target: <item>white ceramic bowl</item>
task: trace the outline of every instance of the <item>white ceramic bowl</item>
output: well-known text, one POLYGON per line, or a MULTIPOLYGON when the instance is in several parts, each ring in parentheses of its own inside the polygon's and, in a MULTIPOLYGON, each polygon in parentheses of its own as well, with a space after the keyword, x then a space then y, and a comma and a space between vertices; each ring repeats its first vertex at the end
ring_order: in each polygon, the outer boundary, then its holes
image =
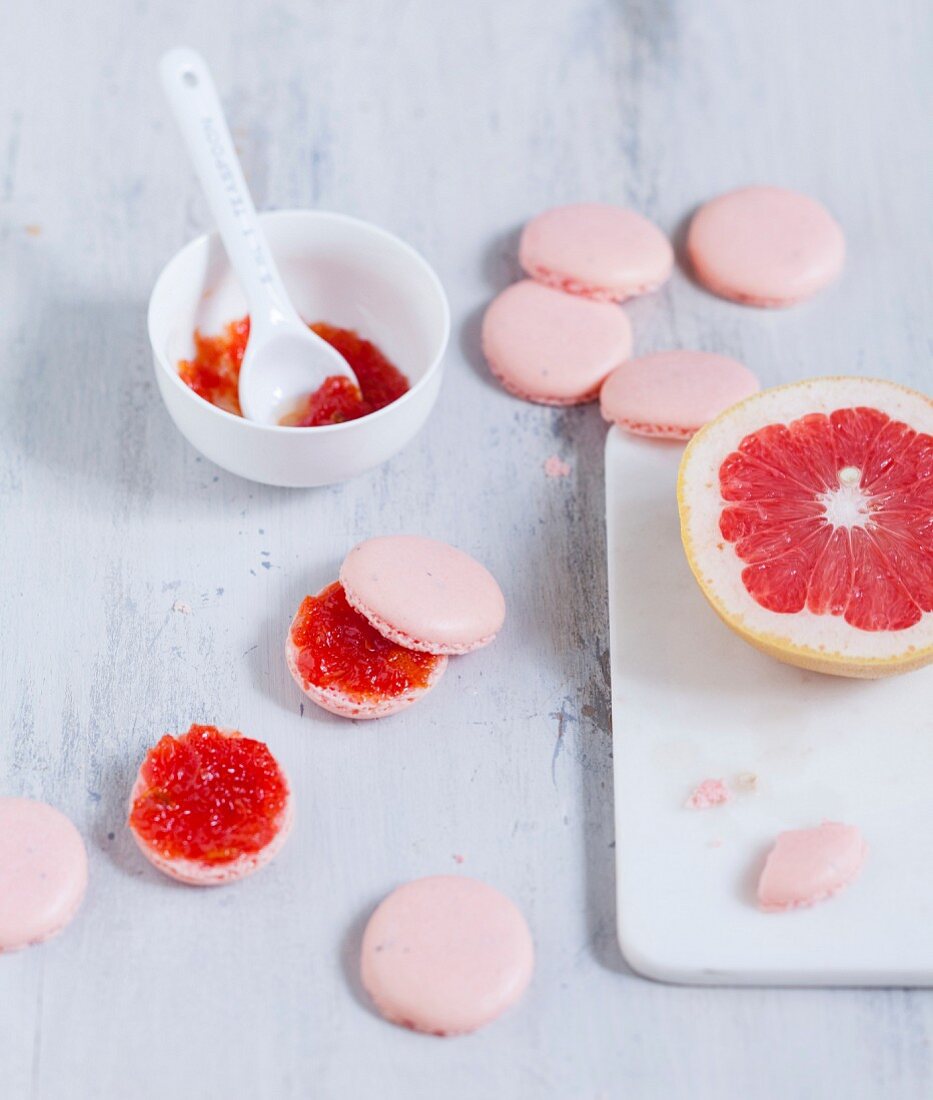
POLYGON ((407 443, 423 425, 438 395, 450 325, 448 301, 435 272, 411 246, 380 228, 351 217, 326 212, 297 210, 262 214, 261 219, 285 284, 299 313, 308 321, 320 320, 353 329, 372 341, 407 375, 412 389, 391 405, 357 420, 315 429, 260 425, 216 408, 184 384, 176 371, 179 360, 192 357, 194 329, 213 334, 248 310, 217 234, 198 237, 177 253, 160 274, 149 302, 148 325, 159 389, 174 423, 191 444, 216 464, 243 477, 268 484, 297 487, 320 486, 344 481, 387 460, 407 443))

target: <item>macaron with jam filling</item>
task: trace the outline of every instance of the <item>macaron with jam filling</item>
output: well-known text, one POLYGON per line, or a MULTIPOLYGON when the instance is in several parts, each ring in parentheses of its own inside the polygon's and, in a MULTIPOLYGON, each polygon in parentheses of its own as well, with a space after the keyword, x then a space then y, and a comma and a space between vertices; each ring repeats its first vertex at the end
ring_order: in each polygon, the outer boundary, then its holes
POLYGON ((304 598, 291 624, 286 642, 286 659, 291 674, 302 691, 318 706, 340 716, 361 719, 373 719, 392 715, 416 702, 435 686, 446 668, 448 658, 407 648, 385 636, 349 603, 342 584, 336 581, 316 595, 304 598))
POLYGON ((400 1026, 438 1036, 452 1036, 472 1032, 495 1019, 520 999, 532 978, 535 951, 526 921, 512 901, 493 887, 470 877, 433 876, 406 883, 387 896, 372 914, 364 933, 361 952, 361 981, 383 1018, 400 1026))
POLYGON ((418 536, 398 535, 368 539, 355 547, 347 554, 340 571, 340 582, 349 605, 362 615, 384 638, 412 650, 435 655, 461 655, 491 643, 505 619, 505 600, 499 585, 486 568, 468 554, 441 541, 418 536))
POLYGON ((46 941, 61 932, 76 915, 85 893, 88 879, 88 862, 84 843, 73 823, 53 806, 26 798, 4 797, 0 799, 0 955, 46 941))
POLYGON ((491 371, 507 391, 530 402, 560 406, 584 403, 595 399, 606 376, 632 353, 631 325, 623 310, 614 305, 568 294, 529 279, 513 284, 496 297, 485 312, 482 328, 482 347, 491 371))
POLYGON ((600 394, 601 411, 604 418, 633 433, 678 439, 688 439, 705 424, 734 404, 760 390, 758 380, 750 370, 738 361, 724 355, 683 349, 658 352, 629 360, 613 371, 603 384, 600 394))
POLYGON ((687 254, 698 280, 717 296, 749 305, 774 308, 787 307, 813 296, 837 278, 842 269, 845 256, 845 242, 841 227, 819 201, 793 190, 767 186, 751 186, 728 192, 704 204, 693 217, 687 235, 687 254))
POLYGON ((620 301, 658 289, 671 275, 674 257, 670 242, 662 231, 635 211, 606 203, 586 203, 556 207, 528 221, 521 236, 519 254, 521 266, 535 280, 563 291, 602 301, 620 301))
POLYGON ((219 885, 234 882, 264 867, 280 851, 291 829, 293 817, 292 797, 287 777, 266 745, 235 730, 195 724, 184 735, 165 735, 146 754, 131 792, 128 825, 141 851, 156 868, 172 878, 191 885, 219 885))

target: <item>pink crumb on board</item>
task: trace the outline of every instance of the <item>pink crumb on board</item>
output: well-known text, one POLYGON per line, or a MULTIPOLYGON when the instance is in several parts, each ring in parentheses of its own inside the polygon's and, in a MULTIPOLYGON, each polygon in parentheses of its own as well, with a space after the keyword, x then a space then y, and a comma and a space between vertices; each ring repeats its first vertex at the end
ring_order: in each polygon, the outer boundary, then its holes
POLYGON ((721 779, 711 779, 704 779, 694 790, 685 803, 685 808, 693 810, 707 809, 724 804, 730 800, 730 793, 721 779))
POLYGON ((861 871, 867 856, 868 848, 858 828, 847 824, 826 821, 816 828, 787 831, 779 834, 766 859, 757 887, 758 906, 765 912, 781 912, 809 906, 831 897, 855 880, 861 871))
POLYGON ((565 462, 557 455, 552 455, 545 461, 544 466, 545 474, 550 478, 560 478, 569 476, 571 472, 571 466, 565 462))
POLYGON ((463 864, 465 860, 464 855, 458 853, 454 853, 452 857, 454 861, 458 864, 463 864))

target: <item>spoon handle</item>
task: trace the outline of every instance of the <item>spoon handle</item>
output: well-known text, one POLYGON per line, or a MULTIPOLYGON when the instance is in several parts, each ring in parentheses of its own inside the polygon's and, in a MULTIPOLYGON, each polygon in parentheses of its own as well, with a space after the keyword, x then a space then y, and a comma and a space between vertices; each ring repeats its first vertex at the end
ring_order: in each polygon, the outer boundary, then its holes
POLYGON ((164 89, 184 139, 231 263, 246 295, 254 328, 267 323, 274 325, 283 320, 297 320, 261 227, 238 160, 215 86, 206 63, 200 54, 188 48, 175 48, 162 55, 159 68, 164 89))

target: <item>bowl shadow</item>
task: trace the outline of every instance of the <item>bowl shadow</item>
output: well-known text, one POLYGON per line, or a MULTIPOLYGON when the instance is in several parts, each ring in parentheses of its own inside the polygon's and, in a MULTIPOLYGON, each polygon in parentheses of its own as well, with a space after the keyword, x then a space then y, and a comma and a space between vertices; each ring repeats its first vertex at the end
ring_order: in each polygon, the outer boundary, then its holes
POLYGON ((41 299, 37 302, 35 317, 26 330, 19 355, 26 366, 12 381, 11 405, 16 414, 5 417, 3 431, 26 464, 42 467, 57 479, 73 484, 92 510, 105 510, 119 520, 158 501, 170 501, 174 513, 188 516, 202 511, 205 491, 219 491, 228 496, 249 491, 264 493, 287 492, 240 479, 210 462, 189 445, 174 426, 162 402, 154 372, 147 328, 147 302, 134 299, 41 299))

